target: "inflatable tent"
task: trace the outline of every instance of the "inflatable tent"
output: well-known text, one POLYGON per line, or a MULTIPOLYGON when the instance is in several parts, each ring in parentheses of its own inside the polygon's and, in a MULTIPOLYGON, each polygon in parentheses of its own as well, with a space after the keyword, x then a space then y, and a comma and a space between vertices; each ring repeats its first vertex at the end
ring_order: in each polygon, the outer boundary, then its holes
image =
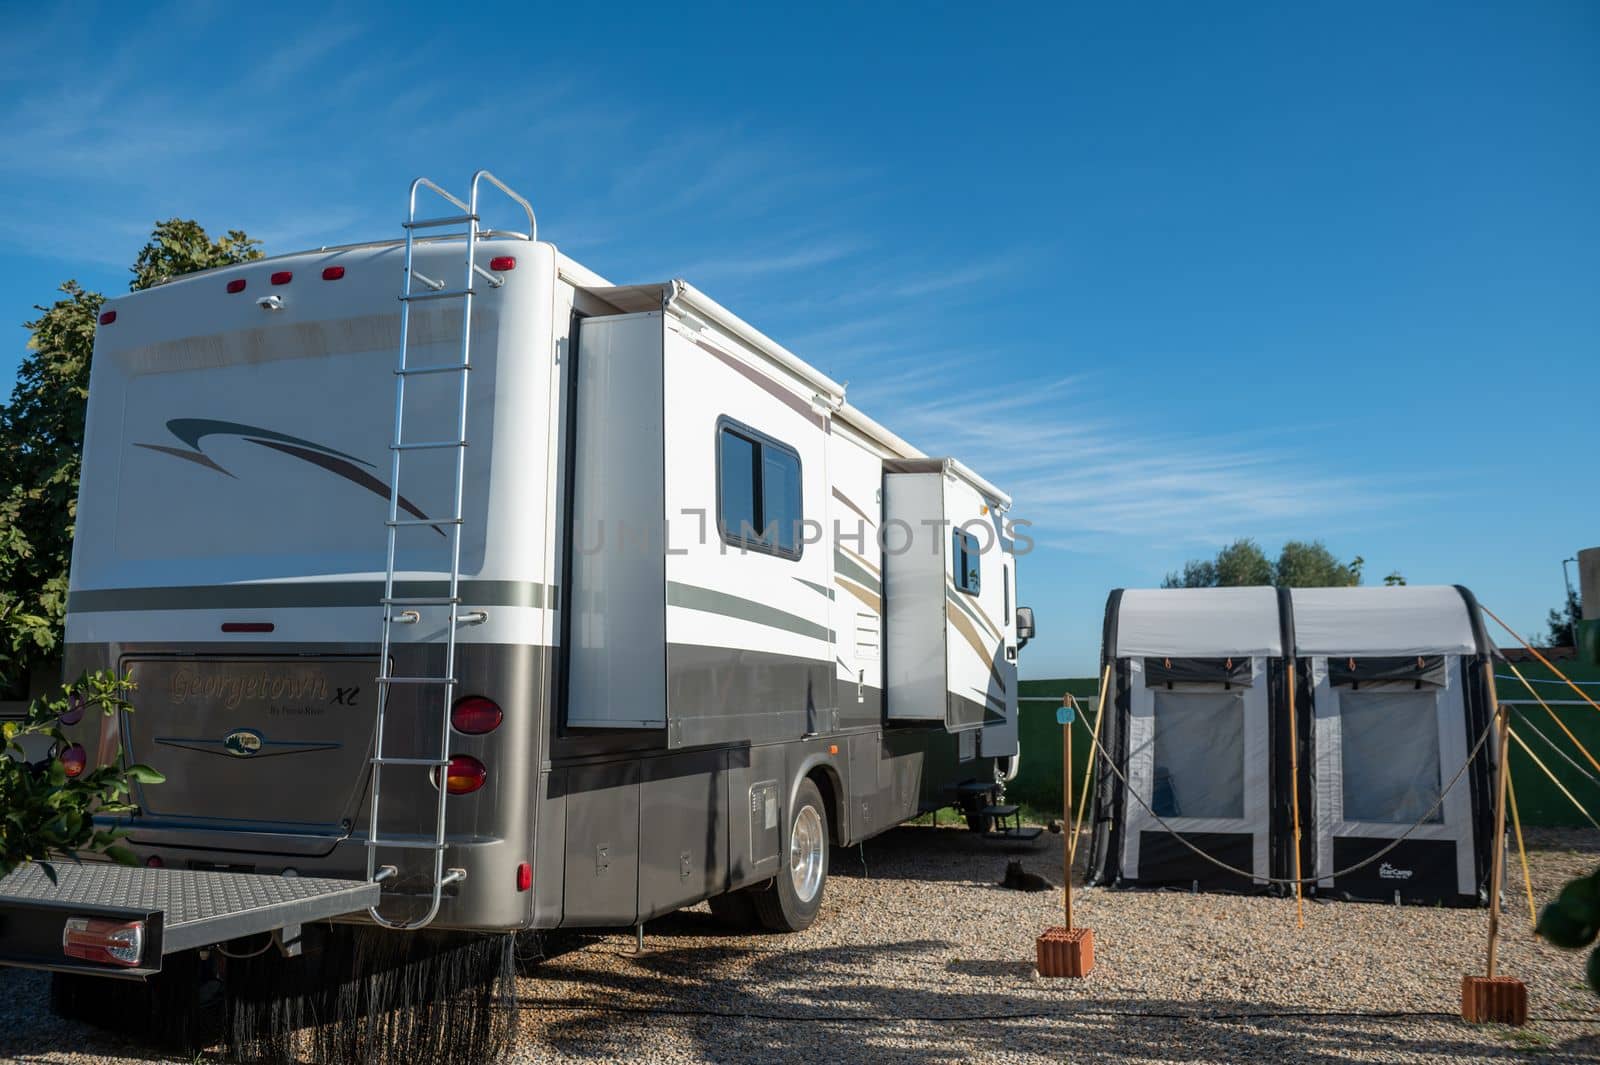
POLYGON ((1305 876, 1317 875, 1316 893, 1350 899, 1472 906, 1483 904, 1492 854, 1494 742, 1486 737, 1492 713, 1486 666, 1492 650, 1471 592, 1454 587, 1296 589, 1292 594, 1296 654, 1300 660, 1300 704, 1312 713, 1309 767, 1314 802, 1301 808, 1310 851, 1305 876), (1331 874, 1356 866, 1396 840, 1401 840, 1377 860, 1340 875, 1331 874))
POLYGON ((1116 590, 1107 601, 1102 659, 1113 677, 1100 742, 1116 765, 1098 767, 1088 878, 1090 884, 1288 892, 1295 869, 1294 790, 1298 789, 1302 872, 1309 894, 1351 899, 1476 906, 1483 900, 1491 852, 1493 743, 1485 738, 1492 713, 1486 666, 1491 651, 1472 594, 1454 586, 1285 590, 1254 588, 1116 590))
POLYGON ((1278 721, 1283 719, 1285 629, 1279 594, 1271 588, 1115 590, 1107 603, 1102 665, 1112 665, 1112 690, 1100 739, 1122 773, 1100 771, 1088 876, 1091 884, 1199 887, 1226 890, 1262 890, 1274 873, 1273 752, 1278 721), (1237 870, 1221 869, 1195 850, 1237 870))

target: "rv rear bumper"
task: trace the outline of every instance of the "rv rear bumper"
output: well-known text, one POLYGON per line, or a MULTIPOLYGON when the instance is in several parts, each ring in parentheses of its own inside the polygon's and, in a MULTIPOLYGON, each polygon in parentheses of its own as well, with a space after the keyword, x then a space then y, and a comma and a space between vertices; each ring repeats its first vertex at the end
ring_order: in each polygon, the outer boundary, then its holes
POLYGON ((379 885, 362 881, 283 877, 258 874, 120 867, 108 863, 53 863, 55 882, 39 864, 28 864, 0 880, 0 965, 140 979, 159 972, 165 955, 365 910, 379 900, 379 885))

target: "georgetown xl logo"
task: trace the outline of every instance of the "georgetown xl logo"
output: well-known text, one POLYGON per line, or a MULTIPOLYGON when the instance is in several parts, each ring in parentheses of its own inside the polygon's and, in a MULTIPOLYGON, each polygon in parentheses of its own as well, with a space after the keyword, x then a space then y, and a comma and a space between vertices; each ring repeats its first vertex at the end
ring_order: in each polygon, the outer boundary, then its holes
POLYGON ((230 754, 239 757, 252 757, 259 753, 263 746, 263 738, 261 734, 251 729, 236 729, 225 736, 223 740, 224 749, 230 754))

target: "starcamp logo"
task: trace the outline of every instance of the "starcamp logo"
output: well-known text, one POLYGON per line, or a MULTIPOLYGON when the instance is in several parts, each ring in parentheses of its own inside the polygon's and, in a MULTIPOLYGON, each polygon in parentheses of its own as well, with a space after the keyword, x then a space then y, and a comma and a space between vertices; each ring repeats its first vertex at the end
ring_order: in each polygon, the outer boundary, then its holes
POLYGON ((1380 866, 1378 871, 1380 878, 1394 880, 1407 880, 1413 876, 1413 870, 1397 868, 1384 861, 1380 866))

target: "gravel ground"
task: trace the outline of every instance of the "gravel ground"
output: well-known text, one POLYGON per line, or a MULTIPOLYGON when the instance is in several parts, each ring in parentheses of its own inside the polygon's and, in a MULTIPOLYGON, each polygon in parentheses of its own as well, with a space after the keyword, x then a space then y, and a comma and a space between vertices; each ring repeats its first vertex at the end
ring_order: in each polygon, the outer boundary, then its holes
MULTIPOLYGON (((1505 913, 1501 971, 1527 981, 1534 1021, 1524 1029, 1466 1025, 1457 1020, 1460 976, 1481 966, 1486 912, 1337 903, 1307 904, 1305 930, 1296 929, 1293 901, 1181 893, 1083 891, 1076 894, 1078 921, 1096 930, 1097 968, 1086 981, 1043 981, 1032 971, 1033 938, 1060 918, 1059 893, 1023 894, 995 887, 1009 856, 1059 882, 1061 838, 1047 835, 1034 846, 989 844, 960 829, 919 826, 898 829, 857 849, 835 850, 825 909, 810 931, 792 936, 729 934, 701 906, 648 925, 645 953, 634 954, 632 935, 565 938, 548 943, 549 956, 523 982, 521 1060, 772 1061, 863 1060, 903 1062, 992 1061, 1279 1062, 1600 1061, 1600 1004, 1581 987, 1583 957, 1533 941, 1514 852, 1505 913)), ((51 1017, 42 1005, 46 982, 35 974, 0 972, 0 1059, 44 1062, 158 1060, 105 1034, 51 1017)), ((1600 864, 1600 832, 1544 832, 1529 840, 1539 904, 1567 878, 1600 864)))

